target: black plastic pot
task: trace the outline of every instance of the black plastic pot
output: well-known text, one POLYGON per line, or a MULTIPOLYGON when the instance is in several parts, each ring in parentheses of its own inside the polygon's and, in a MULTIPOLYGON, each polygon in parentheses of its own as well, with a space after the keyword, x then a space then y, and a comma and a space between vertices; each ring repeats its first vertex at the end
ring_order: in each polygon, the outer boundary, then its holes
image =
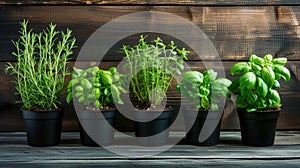
POLYGON ((242 141, 243 144, 249 146, 255 146, 259 147, 272 146, 274 143, 277 122, 280 112, 280 110, 276 110, 263 112, 253 112, 249 113, 244 109, 238 109, 238 114, 240 122, 242 141))
POLYGON ((81 144, 85 146, 89 146, 94 147, 99 146, 99 143, 102 146, 110 145, 113 142, 114 138, 114 131, 112 127, 114 125, 114 121, 117 113, 117 110, 98 111, 96 111, 81 110, 77 112, 78 117, 80 134, 81 144))
POLYGON ((30 111, 22 109, 21 109, 23 117, 25 124, 27 135, 28 145, 33 146, 44 147, 51 146, 55 146, 60 144, 61 137, 62 123, 63 116, 64 110, 60 110, 42 111, 41 112, 35 111, 30 111))
POLYGON ((219 143, 220 135, 220 128, 221 124, 222 112, 214 111, 205 111, 200 109, 199 111, 195 110, 187 110, 187 109, 183 111, 183 113, 186 129, 186 142, 193 145, 202 146, 213 146, 218 144, 219 143), (217 124, 213 131, 209 136, 207 139, 202 142, 199 142, 199 136, 204 125, 205 121, 210 125, 215 126, 215 122, 217 124), (194 124, 190 122, 194 120, 194 124))
POLYGON ((141 138, 139 141, 140 145, 147 146, 158 146, 162 145, 167 144, 169 137, 169 130, 167 130, 170 126, 171 122, 171 118, 173 109, 169 109, 171 110, 159 111, 134 111, 134 118, 138 120, 147 120, 154 117, 153 116, 153 115, 157 115, 159 116, 150 121, 146 122, 141 122, 135 121, 135 136, 138 137, 148 137, 146 138, 141 138))

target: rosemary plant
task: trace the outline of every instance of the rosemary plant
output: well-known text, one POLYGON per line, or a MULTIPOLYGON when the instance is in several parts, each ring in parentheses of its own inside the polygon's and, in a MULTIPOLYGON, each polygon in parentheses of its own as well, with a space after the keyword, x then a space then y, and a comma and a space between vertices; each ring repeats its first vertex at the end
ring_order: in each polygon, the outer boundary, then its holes
POLYGON ((76 39, 71 34, 71 30, 67 29, 66 34, 62 31, 56 31, 56 25, 52 24, 40 33, 34 33, 32 29, 27 29, 28 21, 24 20, 21 24, 20 35, 19 39, 12 42, 16 49, 17 50, 11 54, 18 59, 15 64, 7 63, 6 72, 11 71, 11 74, 16 75, 15 81, 17 93, 20 95, 22 104, 23 104, 22 108, 30 110, 43 110, 56 109, 60 103, 59 98, 65 85, 65 76, 67 75, 68 71, 66 64, 71 54, 73 54, 72 50, 74 47, 76 39))
POLYGON ((160 106, 165 96, 167 91, 171 84, 173 79, 176 74, 180 75, 184 67, 183 63, 187 58, 189 51, 185 50, 185 48, 179 49, 172 40, 169 44, 165 44, 159 37, 154 40, 152 44, 146 43, 146 36, 141 36, 137 45, 132 47, 128 46, 123 46, 122 51, 125 53, 126 63, 123 68, 129 69, 129 73, 130 87, 134 97, 142 104, 144 109, 151 108, 155 108, 160 106))

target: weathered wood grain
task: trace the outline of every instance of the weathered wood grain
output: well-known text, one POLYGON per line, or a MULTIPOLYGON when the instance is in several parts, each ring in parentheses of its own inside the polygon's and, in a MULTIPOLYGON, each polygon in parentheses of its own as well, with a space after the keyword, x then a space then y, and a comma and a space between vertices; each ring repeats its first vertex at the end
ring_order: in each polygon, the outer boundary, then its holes
MULTIPOLYGON (((124 15, 135 12, 146 11, 158 11, 172 13, 190 21, 198 26, 208 36, 212 43, 216 48, 222 60, 239 60, 248 59, 249 55, 253 53, 260 55, 268 53, 282 57, 286 57, 290 60, 300 60, 300 54, 297 22, 300 18, 295 16, 300 7, 296 6, 290 11, 290 7, 280 6, 259 6, 217 7, 179 6, 0 6, 0 61, 12 60, 13 58, 10 53, 14 50, 10 40, 18 37, 19 22, 24 19, 30 20, 29 26, 34 28, 37 31, 51 22, 56 23, 59 29, 65 30, 68 27, 73 30, 73 34, 77 39, 77 48, 72 59, 76 59, 79 51, 85 42, 91 34, 104 24, 124 15)), ((118 43, 114 45, 104 58, 106 60, 119 60, 123 57, 119 52, 119 48, 124 44, 135 44, 139 36, 135 35, 122 40, 118 43)), ((179 47, 184 47, 189 48, 184 43, 169 36, 160 34, 153 34, 152 37, 160 36, 166 41, 175 40, 179 47)), ((182 26, 182 24, 176 20, 170 20, 163 25, 172 28, 178 26, 182 26)), ((189 57, 190 60, 202 60, 192 51, 189 57)), ((208 60, 213 60, 215 56, 205 55, 201 59, 208 60)), ((120 27, 116 27, 116 31, 126 31, 120 27)), ((195 35, 190 34, 191 38, 195 35)), ((206 42, 201 43, 206 44, 206 42)))
MULTIPOLYGON (((271 147, 254 148, 241 145, 240 132, 221 132, 221 141, 219 145, 210 147, 203 147, 186 145, 183 140, 181 144, 174 145, 171 149, 153 156, 141 157, 125 157, 115 154, 100 147, 85 147, 80 145, 78 132, 62 134, 62 142, 60 146, 44 148, 31 147, 27 145, 25 133, 0 133, 0 167, 45 167, 108 167, 112 168, 149 167, 149 168, 170 167, 180 168, 185 167, 191 168, 202 167, 220 167, 225 168, 240 167, 238 168, 263 167, 268 168, 281 167, 298 168, 300 164, 299 144, 300 136, 300 132, 283 132, 281 131, 276 133, 275 141, 275 145, 271 147)), ((113 147, 122 151, 133 151, 130 146, 121 145, 113 147)), ((170 138, 172 138, 184 135, 184 133, 177 133, 171 132, 170 138)), ((120 134, 116 133, 114 138, 118 139, 125 138, 120 134)), ((141 153, 147 151, 141 148, 135 151, 141 153)), ((157 149, 152 149, 150 151, 154 151, 157 149)))
POLYGON ((203 0, 66 0, 62 1, 54 0, 22 0, 0 0, 0 4, 5 5, 69 5, 73 4, 84 5, 95 5, 93 4, 100 5, 228 5, 232 6, 237 5, 296 5, 300 3, 296 0, 259 0, 261 1, 245 0, 241 1, 237 0, 209 0, 211 1, 203 0))

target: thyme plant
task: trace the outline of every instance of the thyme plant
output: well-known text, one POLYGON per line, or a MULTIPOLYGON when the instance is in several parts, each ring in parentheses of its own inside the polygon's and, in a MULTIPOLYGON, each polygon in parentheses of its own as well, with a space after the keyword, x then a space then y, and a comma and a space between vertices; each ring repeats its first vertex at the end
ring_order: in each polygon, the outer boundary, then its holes
POLYGON ((130 87, 134 97, 138 99, 139 103, 140 101, 144 107, 142 108, 155 108, 160 106, 165 96, 167 91, 171 84, 173 79, 176 74, 180 75, 182 70, 184 69, 184 60, 187 60, 187 56, 190 52, 184 49, 186 48, 179 49, 172 40, 169 44, 165 44, 161 38, 157 37, 152 43, 148 43, 145 41, 146 37, 142 35, 139 40, 137 45, 131 47, 129 46, 124 46, 121 50, 125 53, 126 63, 123 68, 129 69, 129 73, 128 77, 130 80, 130 87))
POLYGON ((21 24, 20 35, 19 39, 15 41, 11 41, 17 50, 11 54, 18 59, 16 63, 7 63, 6 74, 9 71, 16 76, 14 82, 15 83, 17 92, 20 96, 23 104, 22 108, 30 110, 43 110, 56 109, 60 103, 59 98, 61 95, 65 82, 65 77, 68 72, 66 64, 71 54, 73 54, 72 50, 74 47, 76 39, 71 34, 71 30, 67 29, 67 32, 60 31, 56 31, 56 25, 51 23, 46 29, 39 33, 34 33, 32 29, 27 29, 28 21, 24 20, 21 24))

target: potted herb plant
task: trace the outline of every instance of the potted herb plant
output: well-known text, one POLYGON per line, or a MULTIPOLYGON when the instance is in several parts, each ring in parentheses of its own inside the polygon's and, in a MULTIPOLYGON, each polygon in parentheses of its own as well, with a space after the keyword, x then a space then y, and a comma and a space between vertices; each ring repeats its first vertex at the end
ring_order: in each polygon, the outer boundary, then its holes
POLYGON ((67 68, 66 64, 74 48, 75 40, 71 35, 71 30, 67 29, 66 33, 55 30, 56 25, 50 24, 48 28, 40 33, 34 33, 32 29, 27 29, 28 21, 24 20, 21 24, 20 36, 18 40, 12 42, 17 50, 11 54, 17 59, 17 63, 7 63, 6 72, 10 71, 12 75, 15 75, 14 83, 16 84, 16 89, 21 98, 22 108, 21 109, 25 123, 27 134, 28 144, 32 146, 51 146, 59 144, 61 135, 63 112, 63 108, 59 106, 60 103, 59 98, 61 95, 65 82, 65 77, 67 74, 67 68))
POLYGON ((280 94, 275 90, 281 87, 278 80, 282 78, 287 82, 290 78, 290 73, 288 69, 284 67, 287 61, 287 58, 273 58, 271 54, 267 54, 262 58, 252 54, 248 62, 241 62, 237 63, 231 67, 230 71, 232 75, 240 74, 241 76, 235 79, 230 87, 230 89, 237 97, 236 103, 237 105, 240 122, 242 138, 242 143, 251 146, 270 146, 274 144, 274 140, 276 129, 277 120, 279 116, 281 104, 280 94))
POLYGON ((138 137, 145 137, 156 136, 156 138, 150 140, 140 141, 142 145, 161 145, 167 143, 168 139, 168 131, 167 129, 170 125, 170 121, 172 113, 172 109, 164 106, 162 103, 166 97, 167 91, 171 85, 175 75, 180 75, 184 67, 183 63, 189 51, 186 51, 185 48, 179 49, 172 40, 169 44, 165 44, 159 37, 154 40, 152 44, 145 41, 146 37, 141 35, 137 45, 131 47, 129 46, 123 46, 122 50, 125 54, 125 58, 126 62, 124 66, 128 71, 127 79, 130 81, 130 92, 132 93, 132 97, 137 100, 136 106, 137 110, 132 111, 137 121, 135 121, 135 135, 138 137), (159 116, 153 119, 153 115, 159 116))
POLYGON ((223 78, 217 78, 217 72, 211 69, 204 71, 203 74, 197 71, 189 71, 183 74, 181 84, 177 85, 177 89, 179 90, 183 97, 193 102, 192 106, 187 106, 183 107, 183 114, 185 122, 187 134, 186 135, 186 141, 191 144, 195 145, 204 146, 208 146, 217 145, 219 140, 220 132, 220 113, 223 113, 223 109, 219 108, 222 98, 228 97, 230 96, 230 92, 228 88, 231 84, 230 80, 223 78), (199 136, 204 124, 206 120, 210 123, 218 123, 217 127, 214 130, 206 140, 202 142, 199 142, 199 136))
POLYGON ((72 80, 69 81, 68 87, 68 91, 67 102, 70 103, 72 99, 78 104, 77 113, 79 120, 80 136, 82 145, 89 146, 108 145, 112 143, 114 134, 112 126, 113 126, 115 118, 117 111, 114 105, 116 103, 123 104, 123 102, 120 98, 121 93, 125 92, 124 88, 121 85, 121 79, 120 81, 121 74, 117 71, 115 67, 112 67, 108 70, 103 70, 96 67, 88 68, 83 70, 75 68, 72 75, 72 80), (92 139, 89 135, 93 134, 92 139))

